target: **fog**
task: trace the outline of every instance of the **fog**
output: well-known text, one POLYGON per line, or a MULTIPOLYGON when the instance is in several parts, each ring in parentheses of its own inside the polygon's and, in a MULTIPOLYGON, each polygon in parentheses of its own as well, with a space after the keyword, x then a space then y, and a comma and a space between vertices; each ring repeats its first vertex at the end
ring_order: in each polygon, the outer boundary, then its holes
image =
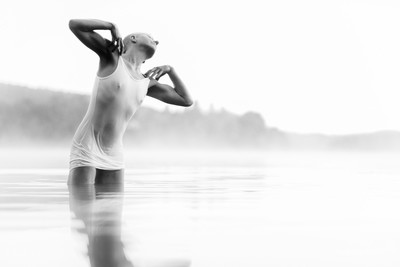
MULTIPOLYGON (((197 102, 194 106, 171 111, 167 108, 161 111, 146 107, 140 108, 130 122, 125 134, 124 143, 127 150, 206 150, 214 150, 301 151, 400 151, 400 133, 395 131, 386 131, 345 135, 329 135, 316 133, 300 134, 283 131, 269 124, 267 120, 257 112, 251 111, 241 114, 237 114, 221 108, 217 110, 211 106, 207 108, 201 108, 197 102)), ((89 100, 89 95, 84 95, 58 92, 50 90, 36 89, 5 84, 0 84, 0 92, 3 96, 0 100, 0 145, 5 148, 22 148, 33 147, 48 148, 68 148, 77 127, 85 114, 89 100)))

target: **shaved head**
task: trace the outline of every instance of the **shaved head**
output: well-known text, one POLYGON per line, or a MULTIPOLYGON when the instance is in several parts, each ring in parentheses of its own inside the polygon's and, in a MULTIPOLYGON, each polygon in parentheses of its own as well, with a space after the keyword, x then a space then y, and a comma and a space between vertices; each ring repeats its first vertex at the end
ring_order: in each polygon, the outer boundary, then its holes
POLYGON ((153 37, 149 34, 148 33, 136 32, 138 33, 133 33, 126 36, 123 40, 124 45, 128 50, 130 46, 134 46, 137 47, 140 51, 145 53, 146 59, 150 58, 154 55, 158 41, 155 41, 153 37))

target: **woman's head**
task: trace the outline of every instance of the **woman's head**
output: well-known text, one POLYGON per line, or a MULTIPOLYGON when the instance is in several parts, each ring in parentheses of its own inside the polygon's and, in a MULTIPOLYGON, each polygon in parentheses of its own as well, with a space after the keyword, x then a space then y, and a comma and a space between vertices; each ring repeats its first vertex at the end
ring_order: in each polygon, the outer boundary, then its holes
POLYGON ((123 41, 125 47, 125 51, 129 53, 143 53, 145 59, 147 59, 151 58, 154 54, 157 48, 157 46, 159 42, 154 40, 154 38, 150 35, 146 33, 132 33, 125 37, 123 41))

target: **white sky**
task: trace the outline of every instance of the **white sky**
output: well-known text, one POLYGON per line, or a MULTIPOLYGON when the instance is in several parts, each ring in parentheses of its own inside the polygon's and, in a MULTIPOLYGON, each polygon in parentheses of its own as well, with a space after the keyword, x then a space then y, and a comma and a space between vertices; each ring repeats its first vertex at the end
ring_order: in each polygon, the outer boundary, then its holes
MULTIPOLYGON (((399 103, 400 73, 400 2, 387 0, 358 1, 354 0, 312 1, 283 0, 277 1, 254 0, 228 1, 207 0, 197 1, 156 0, 152 1, 132 1, 22 0, 13 0, 3 4, 0 12, 1 50, 0 81, 32 86, 91 94, 98 61, 96 55, 81 44, 68 29, 68 20, 72 18, 96 18, 115 22, 123 35, 139 31, 150 32, 160 43, 156 56, 144 65, 143 72, 156 65, 169 64, 174 66, 189 88, 196 100, 205 108, 210 104, 239 113, 252 110, 262 113, 268 125, 296 132, 350 133, 389 129, 400 130, 400 107, 399 103)), ((155 100, 147 99, 144 104, 155 107, 165 107, 155 100)))

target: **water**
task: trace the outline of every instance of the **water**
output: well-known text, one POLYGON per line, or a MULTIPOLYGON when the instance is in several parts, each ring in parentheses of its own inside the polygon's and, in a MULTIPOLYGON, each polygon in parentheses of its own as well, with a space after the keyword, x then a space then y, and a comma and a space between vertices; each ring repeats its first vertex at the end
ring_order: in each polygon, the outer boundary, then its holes
POLYGON ((279 153, 202 153, 198 154, 154 153, 131 155, 127 165, 136 167, 127 170, 124 187, 106 186, 67 187, 66 182, 67 171, 64 162, 65 153, 54 152, 41 155, 27 153, 20 168, 16 168, 13 154, 0 156, 3 166, 0 170, 0 266, 97 266, 155 266, 236 267, 246 266, 400 266, 400 216, 398 210, 400 203, 400 173, 399 154, 316 153, 301 154, 279 153))

